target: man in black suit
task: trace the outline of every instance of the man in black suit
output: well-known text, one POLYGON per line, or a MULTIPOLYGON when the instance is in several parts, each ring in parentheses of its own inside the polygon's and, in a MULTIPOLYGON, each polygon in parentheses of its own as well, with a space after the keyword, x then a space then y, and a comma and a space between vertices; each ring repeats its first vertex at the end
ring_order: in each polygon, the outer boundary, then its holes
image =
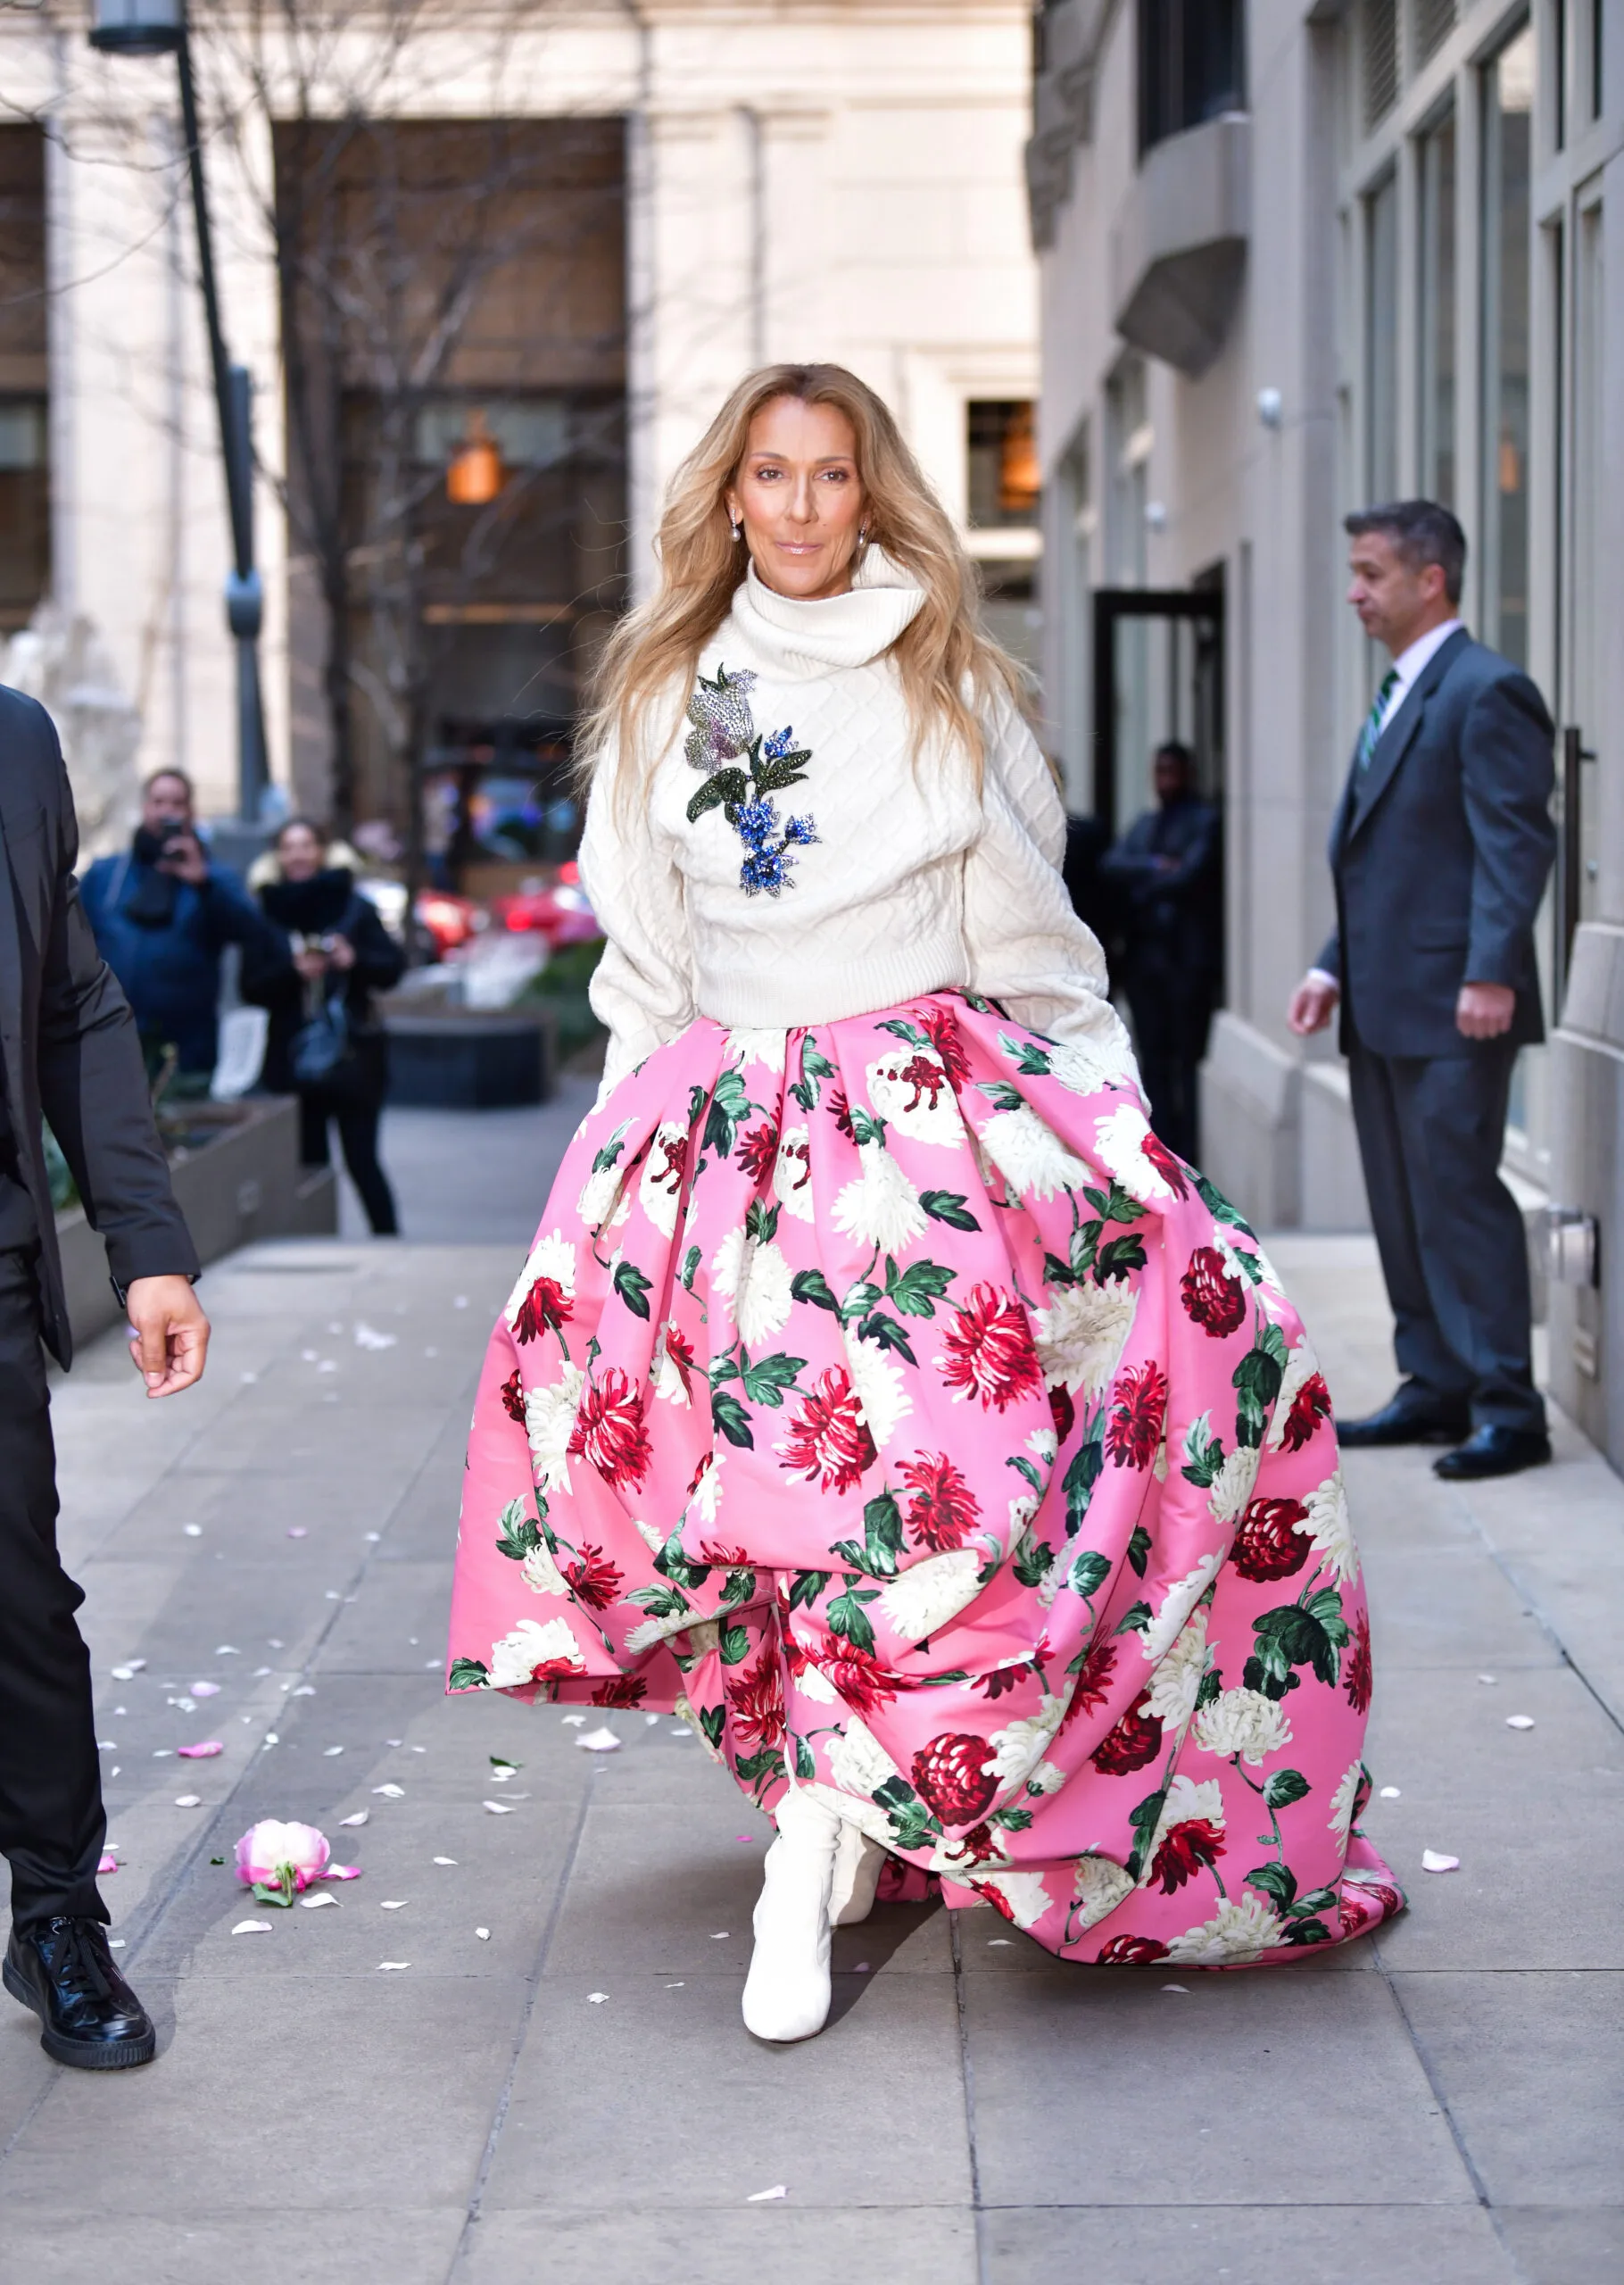
POLYGON ((1552 860, 1553 725, 1535 685, 1509 661, 1469 637, 1457 615, 1466 543, 1456 519, 1431 502, 1404 502, 1349 517, 1352 604, 1393 661, 1361 734, 1330 843, 1338 925, 1292 999, 1288 1020, 1303 1035, 1325 1026, 1340 1000, 1340 1032, 1371 1209, 1396 1325, 1396 1358, 1405 1378, 1387 1407, 1338 1430, 1348 1446, 1438 1442, 1459 1445, 1434 1464, 1439 1476, 1456 1481, 1510 1473, 1550 1458, 1544 1406, 1531 1373, 1529 1287, 1522 1218, 1497 1173, 1516 1051, 1544 1037, 1532 929, 1552 860))
POLYGON ((100 2070, 145 2063, 154 2051, 153 2025, 111 1960, 96 1879, 105 1832, 87 1654, 74 1618, 84 1595, 62 1568, 56 1545, 57 1501, 44 1350, 67 1367, 72 1352, 42 1136, 42 1117, 61 1145, 130 1322, 133 1357, 151 1398, 163 1398, 195 1383, 203 1371, 210 1328, 192 1290, 198 1266, 155 1132, 135 1026, 122 993, 95 949, 73 878, 78 834, 66 774, 51 719, 33 700, 0 687, 0 1851, 10 1861, 13 1926, 2 1970, 6 1989, 43 2019, 42 2046, 58 2061, 100 2070))
POLYGON ((1116 893, 1124 943, 1121 976, 1131 1011, 1140 1072, 1148 1095, 1152 1126, 1160 1139, 1188 1161, 1198 1157, 1197 1071, 1206 1051, 1222 965, 1222 852, 1219 812, 1198 794, 1194 754, 1181 742, 1168 741, 1157 749, 1153 765, 1157 809, 1141 815, 1099 863, 1101 883, 1116 893))

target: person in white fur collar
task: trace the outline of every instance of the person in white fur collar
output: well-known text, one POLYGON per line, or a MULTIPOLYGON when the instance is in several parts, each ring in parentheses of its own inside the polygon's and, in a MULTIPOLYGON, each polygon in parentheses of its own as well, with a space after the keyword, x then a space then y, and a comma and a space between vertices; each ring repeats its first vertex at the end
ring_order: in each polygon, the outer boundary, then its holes
POLYGON ((1214 1187, 1153 1134, 1096 942, 1073 914, 1057 871, 1065 824, 1052 780, 1020 711, 1017 672, 979 628, 973 570, 886 409, 852 374, 820 366, 771 368, 740 385, 676 478, 660 530, 660 589, 609 644, 588 752, 583 873, 609 940, 592 999, 610 1034, 602 1096, 571 1146, 488 1352, 468 1444, 447 1688, 676 1713, 775 1824, 742 2005, 747 2028, 773 2041, 813 2036, 828 2018, 833 1925, 866 1917, 878 1890, 990 1906, 1063 1958, 1239 1965, 1360 1933, 1403 1901, 1357 1829, 1370 1638, 1324 1381, 1255 1237, 1214 1187), (1224 1836, 1256 1832, 1264 1794, 1279 1857, 1241 1876, 1224 1836))

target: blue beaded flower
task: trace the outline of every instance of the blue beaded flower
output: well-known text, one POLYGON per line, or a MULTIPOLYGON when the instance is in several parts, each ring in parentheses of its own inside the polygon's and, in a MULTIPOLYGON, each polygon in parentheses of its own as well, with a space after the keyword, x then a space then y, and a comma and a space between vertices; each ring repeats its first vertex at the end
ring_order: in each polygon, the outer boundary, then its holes
POLYGON ((705 773, 705 782, 688 802, 687 816, 695 823, 708 810, 719 806, 746 847, 739 880, 746 893, 778 895, 790 880, 791 848, 812 845, 819 838, 811 815, 792 816, 781 827, 772 794, 802 780, 811 751, 794 747, 792 725, 763 737, 755 728, 747 697, 758 677, 747 670, 731 675, 719 664, 714 682, 701 675, 686 710, 692 728, 684 751, 690 763, 705 773))

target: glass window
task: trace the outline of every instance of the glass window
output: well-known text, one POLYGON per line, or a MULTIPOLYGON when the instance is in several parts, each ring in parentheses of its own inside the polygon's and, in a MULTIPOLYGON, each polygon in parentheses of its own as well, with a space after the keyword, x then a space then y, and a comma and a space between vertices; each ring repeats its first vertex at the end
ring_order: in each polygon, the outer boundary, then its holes
POLYGON ((1441 45, 1454 26, 1456 15, 1455 0, 1414 0, 1413 33, 1417 64, 1426 62, 1441 45))
POLYGON ((1419 179, 1421 225, 1418 330, 1421 349, 1420 457, 1419 488, 1423 494, 1453 508, 1455 499, 1456 281, 1455 261, 1456 133, 1453 111, 1421 138, 1419 179))
POLYGON ((1363 0, 1360 19, 1360 39, 1364 129, 1367 133, 1376 127, 1396 104, 1399 89, 1398 16, 1396 0, 1363 0))
POLYGON ((1140 155, 1160 141, 1245 105, 1242 7, 1239 0, 1139 0, 1139 123, 1140 155))
POLYGON ((1042 474, 1036 448, 1034 407, 1031 400, 972 401, 967 406, 968 507, 970 526, 979 528, 1030 527, 1038 520, 1042 474))
POLYGON ((1365 298, 1366 496, 1372 503, 1392 500, 1397 494, 1397 183, 1391 171, 1365 201, 1366 256, 1365 298))
POLYGON ((1483 317, 1482 617, 1484 639, 1520 665, 1527 664, 1529 627, 1529 237, 1531 129, 1535 87, 1535 43, 1531 27, 1525 26, 1487 66, 1484 75, 1483 317))

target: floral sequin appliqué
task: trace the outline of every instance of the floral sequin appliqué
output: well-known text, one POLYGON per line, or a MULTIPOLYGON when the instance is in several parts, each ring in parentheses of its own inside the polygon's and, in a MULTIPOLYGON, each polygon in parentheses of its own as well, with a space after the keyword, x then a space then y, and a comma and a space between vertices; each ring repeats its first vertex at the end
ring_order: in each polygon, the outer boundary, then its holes
POLYGON ((775 898, 791 881, 791 849, 814 843, 818 837, 810 815, 791 816, 781 824, 772 795, 804 780, 811 750, 794 748, 792 726, 763 736, 755 727, 748 695, 758 677, 751 669, 729 673, 719 662, 714 682, 701 675, 686 710, 691 727, 684 750, 689 764, 706 773, 705 781, 686 806, 690 822, 718 805, 745 846, 739 880, 748 895, 765 892, 775 898))

